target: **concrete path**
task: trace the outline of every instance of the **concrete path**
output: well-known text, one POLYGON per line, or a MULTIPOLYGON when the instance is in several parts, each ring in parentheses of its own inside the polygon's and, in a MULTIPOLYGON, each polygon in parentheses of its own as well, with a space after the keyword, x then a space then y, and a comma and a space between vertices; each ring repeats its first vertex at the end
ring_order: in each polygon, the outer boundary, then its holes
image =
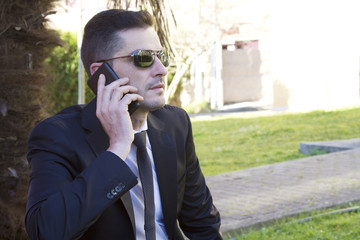
MULTIPOLYGON (((360 147, 360 139, 346 140, 352 147, 347 150, 269 165, 206 177, 206 180, 214 199, 214 203, 219 210, 222 218, 222 233, 237 231, 244 228, 265 223, 274 220, 308 211, 330 207, 360 200, 360 147)), ((321 149, 320 144, 324 147, 335 146, 343 146, 344 141, 332 141, 331 144, 317 143, 305 143, 308 147, 315 146, 321 149)))

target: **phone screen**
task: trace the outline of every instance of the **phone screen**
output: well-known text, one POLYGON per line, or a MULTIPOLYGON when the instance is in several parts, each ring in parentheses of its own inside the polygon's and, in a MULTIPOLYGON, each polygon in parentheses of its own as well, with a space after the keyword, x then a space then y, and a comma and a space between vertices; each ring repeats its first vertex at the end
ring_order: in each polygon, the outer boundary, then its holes
MULTIPOLYGON (((118 79, 120 79, 119 78, 115 72, 108 63, 104 62, 97 70, 88 80, 87 83, 91 90, 96 94, 97 94, 97 85, 100 74, 104 74, 105 78, 106 78, 105 85, 107 85, 112 82, 118 79)), ((134 112, 136 111, 139 106, 139 103, 136 101, 134 101, 130 104, 129 105, 128 110, 130 114, 130 115, 134 112)))

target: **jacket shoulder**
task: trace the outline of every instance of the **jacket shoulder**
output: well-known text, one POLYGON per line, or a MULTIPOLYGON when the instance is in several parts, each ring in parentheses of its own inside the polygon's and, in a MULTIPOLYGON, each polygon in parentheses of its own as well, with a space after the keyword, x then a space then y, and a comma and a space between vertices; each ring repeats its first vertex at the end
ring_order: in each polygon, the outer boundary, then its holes
POLYGON ((80 115, 85 105, 74 105, 64 109, 58 113, 45 119, 41 121, 36 125, 34 129, 41 127, 48 124, 60 127, 61 126, 63 126, 67 122, 75 120, 80 118, 80 115))
POLYGON ((152 126, 158 129, 162 129, 162 130, 171 132, 175 135, 175 132, 188 132, 191 128, 191 122, 189 117, 185 110, 181 108, 175 106, 169 105, 165 105, 165 106, 161 108, 151 112, 150 113, 148 117, 150 124, 150 126, 152 126))
POLYGON ((169 116, 176 115, 185 117, 189 116, 188 115, 185 110, 179 107, 178 107, 171 105, 165 105, 165 106, 151 113, 154 113, 155 115, 159 114, 158 115, 164 114, 165 115, 171 115, 169 116))

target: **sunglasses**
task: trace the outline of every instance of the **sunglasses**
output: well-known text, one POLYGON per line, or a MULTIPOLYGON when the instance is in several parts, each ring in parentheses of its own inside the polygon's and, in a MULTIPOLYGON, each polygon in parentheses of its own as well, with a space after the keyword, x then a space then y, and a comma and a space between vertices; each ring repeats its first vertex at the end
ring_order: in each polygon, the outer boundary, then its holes
POLYGON ((127 56, 113 57, 115 58, 106 59, 98 61, 96 62, 106 62, 112 60, 123 58, 126 58, 133 57, 134 63, 134 65, 141 68, 145 68, 149 67, 153 64, 155 60, 155 56, 158 57, 161 62, 165 67, 169 67, 169 55, 167 51, 165 50, 154 51, 150 50, 138 50, 127 56))

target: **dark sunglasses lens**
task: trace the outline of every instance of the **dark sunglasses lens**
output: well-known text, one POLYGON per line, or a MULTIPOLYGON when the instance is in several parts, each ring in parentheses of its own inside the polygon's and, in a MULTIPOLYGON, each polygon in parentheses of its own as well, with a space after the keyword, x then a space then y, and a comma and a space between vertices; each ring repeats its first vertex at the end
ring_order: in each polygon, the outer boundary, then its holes
POLYGON ((134 56, 134 62, 136 66, 141 67, 143 68, 148 67, 152 65, 154 61, 154 56, 149 52, 141 52, 135 55, 134 56))
POLYGON ((167 52, 165 51, 161 51, 158 56, 158 57, 164 66, 167 67, 169 66, 169 56, 167 52))
POLYGON ((144 68, 149 67, 154 63, 155 59, 155 55, 159 58, 163 65, 166 67, 169 65, 169 56, 167 52, 168 51, 160 51, 157 53, 154 52, 150 50, 139 50, 141 51, 137 52, 133 55, 134 59, 134 63, 136 66, 144 68))

